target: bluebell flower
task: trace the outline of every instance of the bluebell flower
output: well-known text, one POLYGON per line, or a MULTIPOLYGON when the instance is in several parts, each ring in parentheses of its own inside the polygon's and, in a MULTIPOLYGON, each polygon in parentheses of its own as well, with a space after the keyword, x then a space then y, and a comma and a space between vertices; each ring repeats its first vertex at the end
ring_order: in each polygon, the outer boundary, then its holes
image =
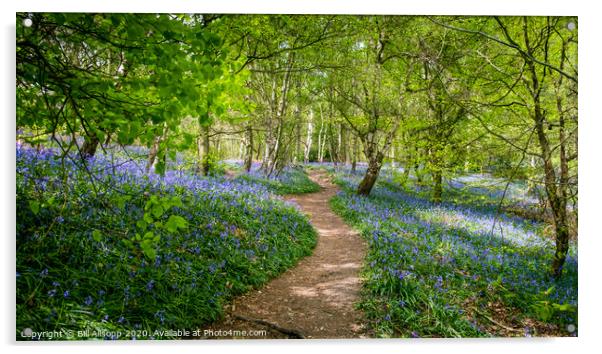
POLYGON ((84 301, 84 303, 86 306, 90 306, 93 302, 93 298, 91 296, 87 296, 84 301))
POLYGON ((162 324, 163 324, 165 319, 164 314, 165 316, 165 310, 159 310, 161 311, 157 311, 154 316, 159 319, 162 324))
POLYGON ((208 268, 209 268, 209 272, 213 274, 214 273, 216 272, 217 268, 216 264, 212 263, 213 264, 210 264, 208 268))

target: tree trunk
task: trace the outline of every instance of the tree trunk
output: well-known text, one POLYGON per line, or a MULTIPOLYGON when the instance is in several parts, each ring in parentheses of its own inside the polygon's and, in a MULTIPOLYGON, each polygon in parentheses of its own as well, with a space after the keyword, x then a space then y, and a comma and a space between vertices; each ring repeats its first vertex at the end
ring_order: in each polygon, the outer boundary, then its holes
POLYGON ((221 150, 221 146, 222 140, 217 136, 214 141, 214 148, 213 146, 214 153, 216 156, 220 156, 221 150))
POLYGON ((280 152, 284 127, 283 124, 284 124, 283 120, 286 114, 288 100, 287 97, 289 92, 290 84, 291 71, 295 56, 295 52, 289 54, 288 58, 287 67, 283 77, 282 86, 280 90, 280 97, 277 97, 276 92, 276 80, 274 79, 274 84, 272 88, 272 114, 278 124, 276 134, 276 136, 270 135, 270 139, 266 141, 266 150, 268 151, 267 162, 264 169, 268 177, 272 175, 278 159, 280 156, 280 152))
POLYGON ((86 135, 84 139, 84 142, 81 149, 81 155, 83 159, 88 159, 94 156, 99 144, 99 140, 97 136, 95 135, 88 136, 86 135))
POLYGON ((319 105, 320 115, 320 128, 318 134, 318 161, 323 164, 324 150, 325 141, 324 130, 324 120, 321 105, 319 105))
POLYGON ((403 168, 403 171, 402 186, 405 188, 409 179, 409 177, 411 166, 410 164, 406 164, 403 168))
POLYGON ((201 132, 198 141, 199 169, 202 176, 208 176, 210 172, 210 156, 209 158, 210 150, 210 127, 208 124, 201 127, 201 132))
POLYGON ((253 132, 251 124, 247 124, 246 131, 246 148, 245 153, 244 168, 246 172, 250 172, 252 167, 253 155, 253 132))
POLYGON ((350 164, 351 160, 351 155, 349 151, 349 130, 348 130, 346 125, 342 124, 341 125, 340 127, 341 131, 341 138, 340 149, 341 153, 340 155, 342 160, 345 164, 346 165, 350 164))
POLYGON ((556 184, 556 174, 553 163, 550 145, 546 132, 545 124, 546 120, 544 113, 541 107, 540 94, 541 91, 539 79, 536 72, 534 63, 527 59, 527 64, 530 73, 532 86, 531 90, 533 102, 533 118, 543 161, 544 173, 544 183, 546 192, 553 215, 556 238, 556 249, 552 265, 552 273, 555 278, 559 278, 562 273, 562 269, 565 261, 569 246, 569 233, 567 219, 566 200, 562 195, 562 191, 566 186, 556 184))
POLYGON ((328 125, 328 129, 327 129, 330 146, 330 161, 334 163, 335 167, 339 161, 339 157, 337 154, 338 149, 337 148, 337 139, 335 138, 335 134, 333 126, 333 124, 329 123, 328 125))
POLYGON ((264 139, 264 143, 262 151, 263 151, 261 161, 262 161, 261 168, 264 170, 266 170, 269 158, 270 144, 271 137, 268 135, 272 133, 270 132, 266 132, 264 139))
MULTIPOLYGON (((556 106, 559 116, 559 125, 558 129, 560 166, 560 178, 557 190, 557 202, 558 210, 555 214, 556 249, 554 260, 552 266, 553 275, 557 278, 562 274, 562 268, 564 264, 569 247, 569 237, 570 235, 568 223, 568 214, 567 210, 568 196, 569 170, 566 146, 565 117, 561 89, 563 77, 561 75, 556 84, 556 106)), ((564 69, 565 51, 565 43, 563 43, 561 58, 560 69, 564 69)))
MULTIPOLYGON (((377 128, 376 124, 372 124, 372 130, 366 134, 359 137, 361 140, 364 147, 364 153, 368 161, 368 167, 363 179, 358 186, 357 194, 366 196, 369 195, 378 177, 382 164, 384 158, 388 153, 399 125, 400 120, 397 120, 396 122, 386 135, 384 139, 384 143, 379 148, 378 135, 376 134, 377 128)), ((378 121, 378 115, 370 116, 371 123, 378 121)))
POLYGON ((146 167, 146 173, 148 174, 155 165, 156 159, 158 153, 160 141, 160 137, 156 136, 150 150, 146 167))
MULTIPOLYGON (((146 171, 147 175, 152 170, 150 169, 155 167, 157 160, 156 160, 159 153, 160 147, 161 142, 165 139, 166 139, 168 131, 166 126, 164 126, 162 132, 160 136, 156 136, 152 146, 149 152, 148 163, 147 161, 146 171)), ((164 158, 167 154, 163 154, 164 158)))
POLYGON ((422 187, 424 184, 422 171, 420 169, 420 161, 419 163, 420 156, 420 152, 418 147, 415 147, 415 153, 413 163, 414 172, 416 177, 417 184, 422 187))
POLYGON ((284 128, 282 120, 281 122, 280 120, 277 131, 277 135, 274 148, 273 149, 272 154, 269 159, 268 165, 267 176, 271 177, 277 167, 277 164, 280 158, 281 152, 281 146, 284 128))
POLYGON ((344 163, 345 161, 344 155, 344 151, 342 147, 343 135, 343 128, 341 124, 338 124, 336 128, 337 138, 336 150, 337 152, 336 154, 338 158, 338 162, 344 163))
POLYGON ((359 153, 358 142, 357 135, 355 135, 354 134, 352 143, 353 145, 352 150, 353 152, 352 157, 351 168, 351 172, 354 173, 356 172, 357 161, 359 153))
POLYGON ((110 143, 112 138, 112 134, 110 132, 106 134, 106 136, 105 140, 103 144, 107 148, 110 143))
POLYGON ((304 152, 304 162, 306 165, 309 161, 310 154, 311 152, 313 133, 313 110, 314 109, 310 108, 307 129, 307 135, 305 147, 304 152))
POLYGON ((299 162, 301 154, 301 121, 299 115, 299 110, 300 109, 296 108, 295 113, 295 119, 296 117, 295 124, 295 152, 293 158, 293 163, 296 164, 299 162))
POLYGON ((358 187, 357 192, 359 195, 368 196, 370 193, 378 177, 380 170, 382 166, 382 162, 383 154, 378 154, 374 157, 369 159, 368 164, 368 168, 364 177, 360 183, 358 187))
MULTIPOLYGON (((404 150, 403 159, 400 161, 403 161, 403 176, 401 181, 401 185, 405 188, 409 179, 410 169, 411 171, 412 165, 412 150, 406 148, 406 150, 404 150)), ((406 136, 404 136, 403 142, 407 147, 408 140, 406 136)))
POLYGON ((441 169, 438 168, 437 167, 433 173, 433 202, 438 204, 441 203, 442 199, 442 173, 441 169))
POLYGON ((255 160, 260 161, 262 160, 262 154, 263 148, 261 136, 259 134, 257 141, 257 148, 255 152, 255 160))

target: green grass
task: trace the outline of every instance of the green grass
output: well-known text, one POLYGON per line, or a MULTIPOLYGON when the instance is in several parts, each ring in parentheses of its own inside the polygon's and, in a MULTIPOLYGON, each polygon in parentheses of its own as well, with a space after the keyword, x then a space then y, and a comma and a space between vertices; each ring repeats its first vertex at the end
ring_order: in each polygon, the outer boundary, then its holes
POLYGON ((281 195, 294 194, 300 194, 317 192, 321 189, 319 185, 310 179, 305 171, 299 168, 286 168, 281 173, 281 174, 272 178, 268 178, 262 174, 254 171, 254 172, 247 174, 240 174, 237 179, 248 181, 252 183, 260 184, 277 194, 281 195))

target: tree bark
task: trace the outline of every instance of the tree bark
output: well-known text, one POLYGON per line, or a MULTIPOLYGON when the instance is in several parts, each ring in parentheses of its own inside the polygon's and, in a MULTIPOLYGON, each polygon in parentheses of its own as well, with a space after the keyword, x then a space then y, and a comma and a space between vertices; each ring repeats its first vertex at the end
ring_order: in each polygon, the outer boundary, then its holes
POLYGON ((290 87, 291 70, 295 59, 295 52, 289 54, 288 58, 286 71, 285 71, 280 92, 280 97, 277 98, 275 80, 272 89, 272 113, 278 125, 277 127, 276 136, 270 135, 270 139, 266 141, 266 150, 268 151, 267 162, 264 169, 268 177, 272 175, 276 166, 277 159, 280 157, 280 151, 284 127, 283 126, 284 122, 283 121, 288 105, 288 95, 290 87))
POLYGON ((250 172, 252 167, 253 155, 253 132, 251 124, 249 123, 246 128, 246 144, 245 155, 244 168, 246 172, 250 172))
POLYGON ((357 191, 358 194, 364 196, 368 196, 370 193, 378 177, 382 164, 383 154, 377 154, 377 156, 369 159, 367 171, 359 185, 357 191))
MULTIPOLYGON (((553 164, 552 153, 549 140, 546 134, 546 130, 545 125, 547 121, 543 110, 541 106, 541 83, 537 73, 535 64, 531 58, 524 56, 523 57, 526 62, 531 81, 530 93, 533 101, 533 108, 532 115, 543 161, 544 173, 544 183, 546 192, 553 215, 556 238, 556 249, 552 263, 552 273, 555 278, 559 278, 562 273, 563 266, 565 262, 569 247, 569 232, 567 218, 567 200, 562 196, 566 194, 566 184, 556 184, 556 172, 553 164)), ((523 28, 525 43, 528 53, 532 56, 532 49, 529 42, 526 17, 523 28)))
POLYGON ((151 169, 155 166, 156 158, 158 153, 160 141, 160 137, 156 136, 154 140, 153 144, 150 149, 147 164, 145 169, 147 174, 150 173, 151 169))
MULTIPOLYGON (((559 201, 558 202, 557 222, 555 222, 555 228, 557 239, 556 252, 552 266, 552 270, 555 277, 559 277, 562 272, 562 268, 566 259, 566 254, 568 253, 570 232, 569 231, 567 206, 568 200, 568 195, 567 191, 569 182, 569 170, 566 146, 565 117, 565 113, 561 91, 563 76, 560 76, 556 85, 556 106, 559 117, 559 123, 558 132, 559 142, 560 178, 557 192, 559 201)), ((566 48, 564 42, 561 55, 560 70, 564 69, 565 52, 566 48)))
POLYGON ((333 126, 333 124, 329 123, 327 128, 329 141, 330 145, 330 159, 332 163, 336 166, 339 161, 339 156, 338 158, 337 151, 338 151, 336 141, 335 134, 333 126))
POLYGON ((306 165, 309 161, 311 151, 313 135, 313 121, 314 117, 312 108, 310 108, 307 129, 307 134, 304 152, 304 162, 306 165))
POLYGON ((319 107, 320 113, 320 128, 318 134, 318 162, 323 163, 324 152, 325 142, 324 125, 324 121, 322 109, 320 103, 319 107))
MULTIPOLYGON (((165 125, 162 132, 160 136, 156 136, 152 146, 149 152, 149 155, 146 167, 146 174, 150 173, 151 169, 151 168, 155 168, 157 155, 159 154, 160 144, 167 136, 167 128, 165 125)), ((167 154, 164 154, 164 158, 165 156, 167 154)))
POLYGON ((349 133, 347 127, 347 126, 342 123, 341 122, 340 128, 341 136, 339 149, 340 149, 341 162, 344 162, 346 166, 347 165, 351 162, 351 158, 349 150, 349 146, 348 137, 349 133))
POLYGON ((83 159, 88 159, 94 156, 98 147, 99 143, 99 138, 95 135, 89 135, 91 136, 86 135, 84 139, 84 142, 81 149, 81 155, 83 159))
MULTIPOLYGON (((375 125, 372 132, 369 133, 360 137, 364 146, 364 153, 368 160, 368 167, 365 175, 358 187, 357 194, 365 196, 369 195, 378 177, 384 157, 388 153, 399 124, 400 120, 397 120, 391 129, 385 137, 383 145, 379 148, 375 125)), ((377 117, 370 117, 373 121, 377 121, 377 117)))
POLYGON ((299 162, 301 154, 301 127, 300 112, 298 106, 295 111, 295 150, 293 158, 293 163, 296 164, 299 162))
POLYGON ((442 173, 440 169, 438 168, 437 167, 433 173, 433 202, 438 204, 441 203, 442 199, 442 173))
POLYGON ((353 145, 352 149, 353 153, 351 165, 351 172, 354 173, 356 172, 357 163, 359 152, 357 135, 354 134, 352 143, 353 145))
POLYGON ((210 127, 208 124, 201 127, 201 133, 198 140, 199 170, 202 176, 208 176, 210 172, 210 156, 209 158, 210 150, 210 127))

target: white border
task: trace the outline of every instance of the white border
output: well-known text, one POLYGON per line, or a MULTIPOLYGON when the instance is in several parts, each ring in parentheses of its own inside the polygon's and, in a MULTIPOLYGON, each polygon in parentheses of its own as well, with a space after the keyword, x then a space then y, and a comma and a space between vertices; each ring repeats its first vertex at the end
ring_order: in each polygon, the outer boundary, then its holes
POLYGON ((37 0, 25 0, 20 2, 15 6, 18 11, 27 11, 34 9, 41 12, 52 11, 76 11, 87 12, 91 11, 102 12, 108 11, 125 12, 168 12, 233 13, 283 13, 290 14, 309 13, 332 14, 398 14, 413 15, 430 14, 434 15, 443 14, 485 15, 489 14, 508 15, 533 15, 542 14, 559 16, 566 15, 574 15, 573 10, 579 2, 574 1, 540 0, 506 0, 502 1, 456 0, 452 1, 438 0, 415 0, 411 1, 377 0, 365 1, 345 0, 195 0, 150 1, 142 0, 134 0, 124 1, 114 0, 92 1, 70 0, 49 1, 37 0))
POLYGON ((8 352, 45 353, 78 353, 82 351, 106 354, 107 350, 142 350, 157 353, 172 351, 187 353, 238 351, 246 353, 305 353, 309 351, 337 351, 352 353, 401 351, 409 353, 461 353, 486 352, 490 354, 515 352, 570 353, 592 350, 598 343, 598 328, 600 292, 600 258, 602 234, 598 233, 595 221, 600 218, 600 177, 601 127, 600 94, 596 84, 602 82, 600 75, 600 13, 594 10, 594 1, 570 0, 479 0, 363 0, 162 0, 22 0, 17 3, 1 3, 2 33, 0 100, 2 132, 0 162, 2 169, 1 208, 3 252, 1 279, 3 285, 0 297, 4 316, 0 324, 3 345, 8 352), (15 99, 14 93, 15 59, 14 26, 16 11, 99 12, 147 12, 250 13, 391 14, 536 15, 579 16, 579 67, 581 74, 579 106, 580 180, 579 302, 580 306, 579 337, 554 339, 506 339, 484 340, 469 339, 413 340, 391 340, 279 341, 210 342, 206 341, 157 343, 52 343, 42 346, 14 342, 15 305, 14 260, 15 213, 14 208, 14 131, 15 99))

